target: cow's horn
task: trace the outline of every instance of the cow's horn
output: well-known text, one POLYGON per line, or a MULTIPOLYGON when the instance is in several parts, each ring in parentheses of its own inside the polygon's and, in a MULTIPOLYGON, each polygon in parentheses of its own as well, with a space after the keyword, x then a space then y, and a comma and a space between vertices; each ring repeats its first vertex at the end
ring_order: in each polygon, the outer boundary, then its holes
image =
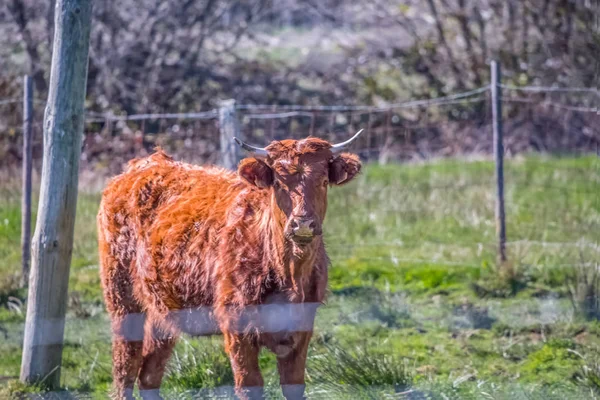
POLYGON ((241 147, 245 150, 249 152, 254 156, 259 157, 267 157, 268 153, 266 149, 253 146, 246 143, 236 137, 234 137, 234 141, 241 147))
POLYGON ((348 146, 357 139, 360 134, 362 133, 363 129, 361 129, 352 137, 348 140, 341 143, 336 144, 332 145, 331 149, 332 153, 337 154, 341 152, 348 146))

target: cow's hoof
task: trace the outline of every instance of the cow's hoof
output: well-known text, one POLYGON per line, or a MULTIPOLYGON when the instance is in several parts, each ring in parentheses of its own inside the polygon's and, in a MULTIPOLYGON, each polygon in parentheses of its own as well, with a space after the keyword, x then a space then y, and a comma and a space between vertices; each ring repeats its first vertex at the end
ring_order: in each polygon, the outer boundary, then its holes
POLYGON ((111 393, 110 397, 114 400, 136 400, 133 394, 133 389, 129 388, 125 388, 127 389, 120 390, 116 389, 111 393))
POLYGON ((236 389, 236 399, 241 400, 265 400, 263 387, 255 387, 248 387, 240 388, 236 389))
POLYGON ((301 384, 283 384, 282 387, 282 392, 286 400, 302 400, 306 399, 305 395, 305 385, 301 384))
POLYGON ((164 400, 162 396, 160 395, 159 390, 160 389, 149 389, 141 390, 140 388, 140 395, 143 400, 164 400))

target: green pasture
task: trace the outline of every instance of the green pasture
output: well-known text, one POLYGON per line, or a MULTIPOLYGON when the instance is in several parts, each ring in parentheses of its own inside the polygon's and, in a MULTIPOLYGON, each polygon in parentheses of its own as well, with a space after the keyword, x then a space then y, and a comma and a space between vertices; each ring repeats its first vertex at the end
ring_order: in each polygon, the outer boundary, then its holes
MULTIPOLYGON (((600 159, 592 156, 579 158, 531 156, 506 161, 506 204, 509 262, 500 268, 496 263, 494 170, 492 162, 445 160, 421 164, 369 165, 354 183, 330 190, 325 238, 331 262, 329 303, 320 309, 307 368, 309 398, 320 398, 544 399, 591 398, 600 394, 600 325, 596 308, 583 310, 585 293, 598 294, 600 279, 600 159)), ((101 194, 80 188, 70 280, 70 297, 62 373, 62 387, 79 398, 105 398, 111 385, 110 336, 108 319, 103 307, 98 272, 95 217, 101 194)), ((0 375, 0 398, 43 390, 18 384, 26 293, 18 287, 20 263, 20 194, 17 177, 0 185, 0 375)), ((179 343, 163 388, 169 398, 205 398, 232 384, 232 373, 218 337, 195 339, 186 337, 179 343)), ((260 358, 270 397, 280 399, 274 356, 265 351, 260 358)))

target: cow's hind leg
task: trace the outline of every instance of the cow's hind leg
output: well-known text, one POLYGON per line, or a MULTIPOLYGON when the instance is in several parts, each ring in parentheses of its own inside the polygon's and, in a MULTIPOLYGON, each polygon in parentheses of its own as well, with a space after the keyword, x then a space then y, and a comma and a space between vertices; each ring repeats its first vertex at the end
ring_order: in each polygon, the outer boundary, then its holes
POLYGON ((121 400, 124 399, 134 399, 133 394, 134 385, 141 365, 143 344, 142 338, 143 332, 143 328, 139 328, 139 324, 143 325, 143 315, 138 313, 125 316, 112 316, 113 338, 112 348, 113 358, 113 374, 114 398, 121 400))
POLYGON ((142 355, 145 317, 139 305, 134 301, 129 289, 124 288, 125 284, 117 284, 118 288, 112 287, 105 291, 105 298, 110 315, 113 335, 112 349, 113 357, 113 383, 116 399, 133 399, 133 389, 142 361, 142 355))
POLYGON ((105 242, 101 240, 100 245, 101 276, 106 306, 111 319, 113 338, 112 346, 114 399, 133 399, 133 389, 141 364, 145 317, 139 304, 135 298, 133 292, 132 278, 128 266, 130 260, 121 261, 116 258, 105 242))
POLYGON ((143 399, 162 399, 159 393, 159 391, 166 367, 168 361, 171 355, 176 342, 177 338, 175 333, 160 328, 148 321, 144 340, 143 359, 139 377, 139 385, 140 393, 143 399))

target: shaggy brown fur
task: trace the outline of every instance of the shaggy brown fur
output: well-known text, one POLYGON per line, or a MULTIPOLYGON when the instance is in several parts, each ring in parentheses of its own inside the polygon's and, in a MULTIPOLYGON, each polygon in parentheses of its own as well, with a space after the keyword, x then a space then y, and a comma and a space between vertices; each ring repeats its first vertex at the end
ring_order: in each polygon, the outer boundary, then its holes
POLYGON ((236 174, 214 167, 199 167, 174 161, 159 149, 149 157, 131 161, 126 171, 112 180, 104 191, 98 217, 99 249, 105 302, 112 319, 113 335, 113 372, 116 397, 130 398, 136 379, 144 397, 157 397, 166 364, 178 336, 185 328, 179 310, 207 309, 224 336, 226 352, 230 355, 238 397, 262 397, 263 380, 258 367, 258 353, 262 345, 277 353, 281 384, 286 398, 302 398, 304 390, 304 369, 316 308, 310 305, 325 301, 328 261, 321 235, 321 225, 325 217, 328 185, 345 184, 360 171, 361 163, 353 154, 332 155, 330 143, 314 137, 300 141, 286 140, 272 143, 267 149, 269 155, 266 159, 249 158, 242 160, 236 174), (300 312, 300 326, 309 326, 295 331, 264 332, 252 310, 273 303, 296 304, 293 313, 300 312), (299 219, 310 221, 314 238, 294 237, 293 229, 299 219))

